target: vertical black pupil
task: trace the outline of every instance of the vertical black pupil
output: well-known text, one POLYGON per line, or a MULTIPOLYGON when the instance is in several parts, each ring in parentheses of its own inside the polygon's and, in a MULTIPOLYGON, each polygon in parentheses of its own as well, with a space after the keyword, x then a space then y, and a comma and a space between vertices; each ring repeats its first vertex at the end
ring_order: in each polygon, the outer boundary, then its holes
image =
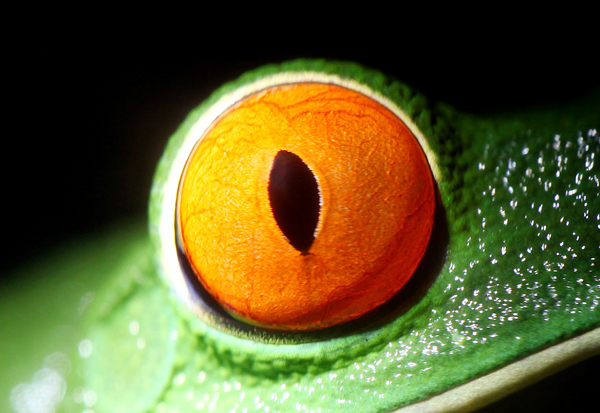
POLYGON ((293 247, 303 254, 307 253, 314 240, 314 235, 319 216, 319 191, 318 184, 312 172, 300 157, 291 152, 282 150, 278 152, 274 159, 269 180, 269 198, 274 217, 278 225, 293 247))

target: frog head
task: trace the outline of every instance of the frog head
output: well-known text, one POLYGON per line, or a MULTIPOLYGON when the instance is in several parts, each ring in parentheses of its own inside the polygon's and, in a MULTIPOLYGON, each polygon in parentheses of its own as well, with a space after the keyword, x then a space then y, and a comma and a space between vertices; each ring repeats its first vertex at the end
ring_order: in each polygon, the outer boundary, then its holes
MULTIPOLYGON (((600 279, 596 259, 600 242, 598 166, 598 111, 475 118, 441 104, 431 105, 423 96, 381 73, 349 63, 300 60, 256 69, 219 89, 190 115, 170 141, 156 173, 150 208, 150 231, 154 248, 141 270, 118 275, 119 286, 99 301, 88 339, 93 351, 86 355, 86 384, 98 395, 97 411, 242 411, 254 409, 269 411, 393 411, 397 408, 471 411, 578 359, 598 352, 600 279), (435 193, 432 227, 418 266, 401 289, 390 283, 394 294, 383 303, 335 325, 283 328, 237 310, 219 300, 222 291, 208 285, 181 238, 179 213, 182 182, 195 149, 227 112, 253 96, 297 84, 331 85, 352 91, 381 106, 406 125, 423 152, 435 193)), ((306 150, 301 157, 311 170, 325 169, 306 150)), ((328 216, 327 192, 320 187, 320 216, 328 216)), ((218 244, 250 243, 251 239, 238 239, 232 243, 219 231, 218 244)), ((313 172, 321 186, 328 174, 313 172)), ((226 150, 218 150, 210 156, 227 157, 226 150)), ((247 294, 266 294, 270 292, 251 290, 247 294)), ((298 255, 310 256, 311 247, 298 255)), ((235 175, 237 165, 227 170, 235 175)))

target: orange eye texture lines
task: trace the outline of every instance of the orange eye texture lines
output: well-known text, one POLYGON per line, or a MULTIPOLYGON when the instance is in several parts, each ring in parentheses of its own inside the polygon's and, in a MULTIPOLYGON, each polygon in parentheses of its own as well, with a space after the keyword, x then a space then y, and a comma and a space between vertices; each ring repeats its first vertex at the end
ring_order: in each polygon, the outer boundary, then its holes
POLYGON ((272 87, 247 97, 221 115, 207 131, 190 156, 180 185, 179 214, 179 241, 197 277, 206 290, 233 316, 250 324, 278 330, 312 330, 325 328, 358 318, 386 301, 398 292, 413 274, 426 250, 432 229, 435 204, 434 182, 426 157, 410 129, 384 105, 358 92, 336 85, 321 83, 297 83, 272 87))

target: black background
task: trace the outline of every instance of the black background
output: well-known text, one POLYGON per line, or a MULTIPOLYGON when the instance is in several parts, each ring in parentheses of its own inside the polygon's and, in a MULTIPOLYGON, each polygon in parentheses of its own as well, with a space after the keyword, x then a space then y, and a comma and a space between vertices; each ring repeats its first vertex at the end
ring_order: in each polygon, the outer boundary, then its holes
MULTIPOLYGON (((597 31, 580 17, 566 26, 564 20, 535 16, 518 21, 501 21, 493 24, 486 18, 460 21, 442 18, 433 23, 426 14, 407 18, 384 21, 361 15, 349 21, 339 15, 328 18, 309 14, 293 22, 286 17, 249 17, 244 25, 225 15, 196 13, 189 10, 76 10, 57 7, 5 10, 3 64, 3 128, 1 174, 3 178, 2 213, 3 252, 0 267, 4 282, 14 267, 64 241, 102 228, 120 220, 145 214, 154 169, 168 138, 191 110, 221 84, 261 65, 302 57, 353 60, 403 80, 433 100, 443 100, 465 111, 484 113, 558 103, 579 97, 599 85, 597 31)), ((540 398, 550 401, 544 412, 568 402, 572 409, 599 382, 583 364, 580 383, 571 388, 572 378, 555 385, 540 398)), ((510 411, 533 411, 518 398, 510 411)))

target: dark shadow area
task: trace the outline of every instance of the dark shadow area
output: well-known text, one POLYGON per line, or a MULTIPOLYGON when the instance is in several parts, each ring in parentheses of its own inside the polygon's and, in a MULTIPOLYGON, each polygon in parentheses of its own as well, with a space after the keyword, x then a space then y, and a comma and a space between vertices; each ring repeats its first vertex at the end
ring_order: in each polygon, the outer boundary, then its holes
POLYGON ((598 387, 600 383, 598 376, 600 369, 600 355, 597 355, 542 380, 477 411, 477 413, 502 413, 506 412, 517 413, 542 413, 577 412, 592 412, 598 410, 598 387))

